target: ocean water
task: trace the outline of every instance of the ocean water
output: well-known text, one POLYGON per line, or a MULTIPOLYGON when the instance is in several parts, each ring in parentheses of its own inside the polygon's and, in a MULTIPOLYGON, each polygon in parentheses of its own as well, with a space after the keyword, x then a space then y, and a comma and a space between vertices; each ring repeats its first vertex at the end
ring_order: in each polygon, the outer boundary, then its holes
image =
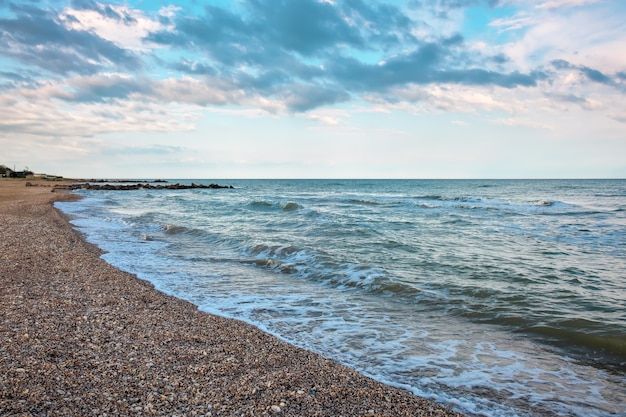
POLYGON ((71 203, 57 203, 57 207, 74 217, 73 224, 93 243, 107 251, 103 259, 152 283, 160 290, 195 303, 201 310, 246 321, 295 345, 315 351, 384 382, 402 387, 470 415, 501 416, 626 416, 626 180, 222 180, 217 182, 235 189, 104 191, 78 190, 85 199, 71 203))

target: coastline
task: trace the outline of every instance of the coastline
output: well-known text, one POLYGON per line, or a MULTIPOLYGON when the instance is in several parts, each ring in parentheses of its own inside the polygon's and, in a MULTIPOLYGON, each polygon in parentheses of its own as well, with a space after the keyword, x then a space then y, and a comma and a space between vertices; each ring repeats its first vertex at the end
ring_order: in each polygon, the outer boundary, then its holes
POLYGON ((69 193, 51 193, 51 185, 25 187, 26 181, 1 179, 0 186, 0 308, 3 312, 0 322, 0 415, 233 415, 343 416, 462 416, 444 407, 415 396, 407 391, 383 384, 316 354, 288 344, 245 323, 200 312, 193 304, 161 293, 149 283, 113 267, 100 258, 100 250, 87 243, 60 212, 52 207, 52 202, 77 198, 69 193))

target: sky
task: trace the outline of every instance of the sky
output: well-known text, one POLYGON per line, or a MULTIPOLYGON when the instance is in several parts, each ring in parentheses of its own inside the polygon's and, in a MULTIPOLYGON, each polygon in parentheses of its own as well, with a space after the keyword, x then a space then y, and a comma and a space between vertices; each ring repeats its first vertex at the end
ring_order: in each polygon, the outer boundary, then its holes
POLYGON ((626 0, 282 0, 188 1, 0 0, 0 164, 43 173, 79 178, 626 178, 626 0))

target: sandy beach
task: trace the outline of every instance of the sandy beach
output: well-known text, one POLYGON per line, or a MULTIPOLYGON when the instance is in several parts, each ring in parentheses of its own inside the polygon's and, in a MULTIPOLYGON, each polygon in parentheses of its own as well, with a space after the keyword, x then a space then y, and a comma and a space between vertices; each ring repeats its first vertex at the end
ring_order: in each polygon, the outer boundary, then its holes
POLYGON ((77 198, 65 192, 51 193, 52 182, 17 180, 0 179, 0 356, 0 416, 134 415, 191 416, 243 415, 332 416, 462 416, 441 406, 415 396, 406 391, 385 385, 318 355, 288 344, 245 323, 200 312, 194 305, 156 291, 151 284, 113 267, 101 259, 99 250, 85 241, 52 205, 53 201, 77 198))

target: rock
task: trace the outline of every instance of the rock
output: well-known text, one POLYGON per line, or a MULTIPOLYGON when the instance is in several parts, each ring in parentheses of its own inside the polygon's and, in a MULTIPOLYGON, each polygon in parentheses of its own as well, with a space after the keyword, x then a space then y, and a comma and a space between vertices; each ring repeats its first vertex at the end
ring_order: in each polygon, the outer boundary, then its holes
POLYGON ((191 183, 191 185, 183 185, 178 183, 165 185, 152 185, 148 183, 124 184, 100 184, 79 183, 75 184, 56 186, 52 191, 56 189, 61 189, 76 190, 80 189, 99 190, 137 190, 141 189, 158 190, 166 189, 171 190, 202 189, 234 189, 234 186, 224 186, 212 183, 208 185, 191 183))

